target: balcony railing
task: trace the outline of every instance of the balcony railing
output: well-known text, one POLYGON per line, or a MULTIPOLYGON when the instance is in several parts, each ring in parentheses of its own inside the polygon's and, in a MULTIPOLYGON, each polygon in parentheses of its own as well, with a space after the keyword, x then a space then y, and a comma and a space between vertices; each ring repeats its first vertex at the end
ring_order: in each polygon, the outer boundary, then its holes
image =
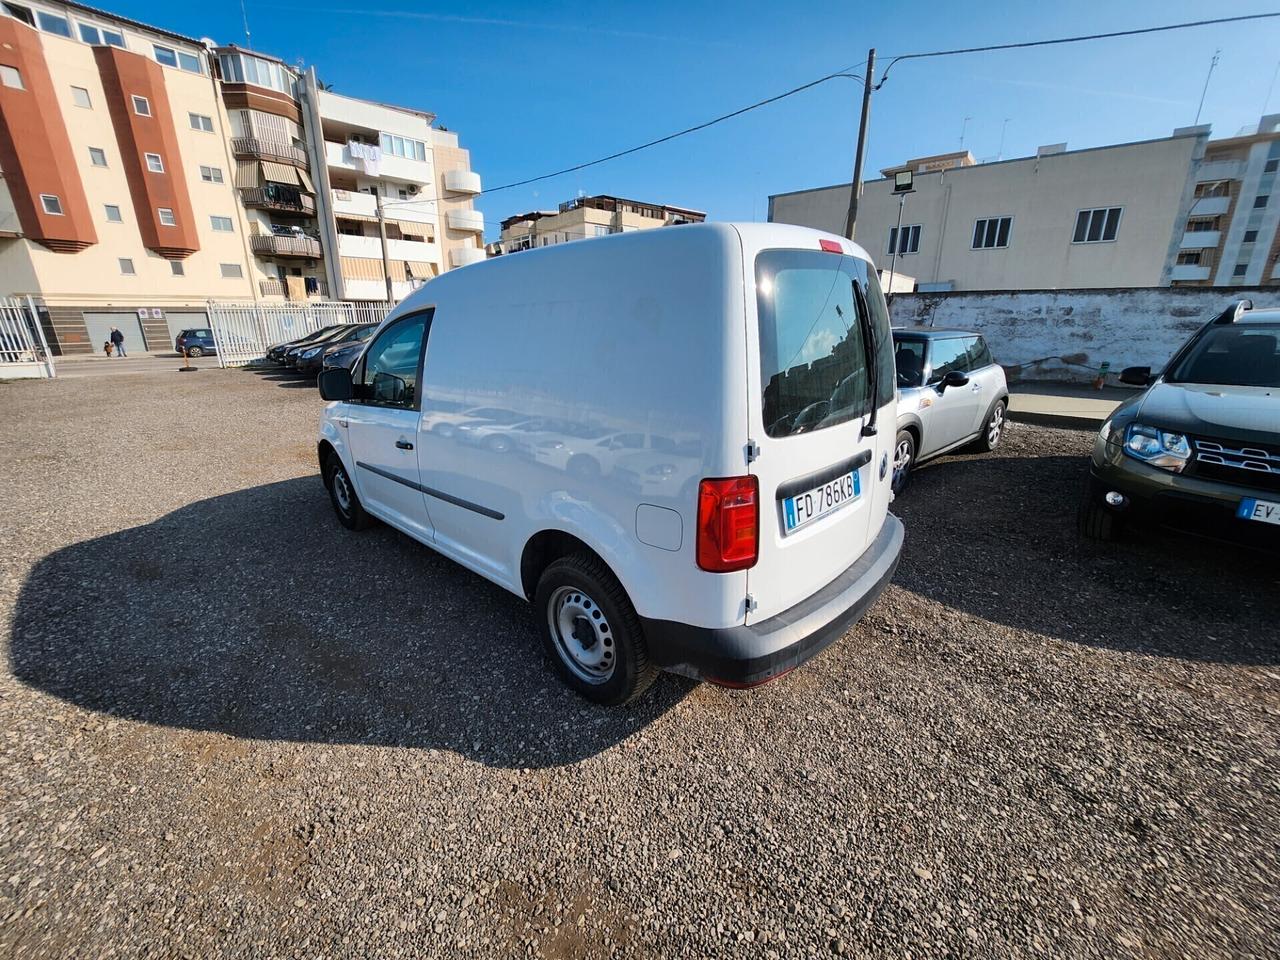
MULTIPOLYGON (((265 296, 275 296, 288 297, 288 289, 285 281, 278 279, 264 279, 259 281, 260 295, 265 296)), ((309 298, 328 299, 327 281, 319 278, 303 278, 305 282, 306 296, 309 298)))
POLYGON ((250 238, 252 251, 256 254, 270 256, 299 257, 317 259, 321 257, 321 246, 318 240, 304 236, 273 235, 257 235, 250 238))
POLYGON ((285 190, 273 187, 258 187, 256 188, 241 188, 240 193, 244 206, 251 208, 260 208, 283 212, 291 212, 311 216, 315 216, 316 206, 313 198, 296 190, 285 190))
POLYGON ((250 137, 238 137, 231 140, 233 155, 238 158, 250 158, 272 160, 288 163, 301 167, 308 167, 309 163, 306 151, 294 145, 276 141, 271 141, 250 137))

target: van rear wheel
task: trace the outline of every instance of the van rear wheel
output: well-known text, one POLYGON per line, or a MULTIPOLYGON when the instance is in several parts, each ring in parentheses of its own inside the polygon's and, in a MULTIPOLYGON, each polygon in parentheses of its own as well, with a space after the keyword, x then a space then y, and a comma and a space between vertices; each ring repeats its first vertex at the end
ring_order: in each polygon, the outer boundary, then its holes
POLYGON ((658 670, 651 662, 638 617, 621 584, 603 562, 589 553, 577 553, 552 562, 539 578, 534 600, 539 630, 546 651, 564 681, 584 698, 605 705, 621 705, 640 696, 652 683, 658 670))

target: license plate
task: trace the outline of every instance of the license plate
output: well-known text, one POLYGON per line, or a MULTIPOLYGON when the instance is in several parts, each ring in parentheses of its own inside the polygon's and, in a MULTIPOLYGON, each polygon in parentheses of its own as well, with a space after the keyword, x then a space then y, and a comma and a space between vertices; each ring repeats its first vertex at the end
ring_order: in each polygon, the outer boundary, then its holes
POLYGON ((1237 511, 1237 517, 1243 519, 1257 521, 1280 526, 1280 503, 1271 502, 1249 498, 1242 501, 1237 511))
POLYGON ((804 492, 785 498, 783 502, 784 526, 788 534, 855 501, 860 495, 860 480, 858 471, 854 470, 804 492))

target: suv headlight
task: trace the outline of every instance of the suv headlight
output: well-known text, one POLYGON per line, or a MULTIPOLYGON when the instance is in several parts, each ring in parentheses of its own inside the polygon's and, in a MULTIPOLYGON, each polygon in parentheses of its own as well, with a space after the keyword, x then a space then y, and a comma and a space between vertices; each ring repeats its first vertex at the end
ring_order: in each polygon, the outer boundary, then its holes
POLYGON ((1190 460, 1191 452, 1189 441, 1185 435, 1166 431, 1139 423, 1133 423, 1127 428, 1124 446, 1125 453, 1148 464, 1173 472, 1181 472, 1190 460))

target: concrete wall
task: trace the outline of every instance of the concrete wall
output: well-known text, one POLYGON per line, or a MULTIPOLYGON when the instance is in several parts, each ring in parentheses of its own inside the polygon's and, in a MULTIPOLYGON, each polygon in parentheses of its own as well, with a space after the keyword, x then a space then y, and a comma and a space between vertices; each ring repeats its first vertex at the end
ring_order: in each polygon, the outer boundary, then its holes
POLYGON ((1183 342, 1204 322, 1236 299, 1247 296, 1258 307, 1280 307, 1280 289, 1232 288, 1161 288, 1101 290, 896 294, 889 302, 893 326, 957 328, 983 333, 997 361, 1006 367, 1011 379, 1092 381, 1101 362, 1109 362, 1113 375, 1126 366, 1149 365, 1159 370, 1183 342))

